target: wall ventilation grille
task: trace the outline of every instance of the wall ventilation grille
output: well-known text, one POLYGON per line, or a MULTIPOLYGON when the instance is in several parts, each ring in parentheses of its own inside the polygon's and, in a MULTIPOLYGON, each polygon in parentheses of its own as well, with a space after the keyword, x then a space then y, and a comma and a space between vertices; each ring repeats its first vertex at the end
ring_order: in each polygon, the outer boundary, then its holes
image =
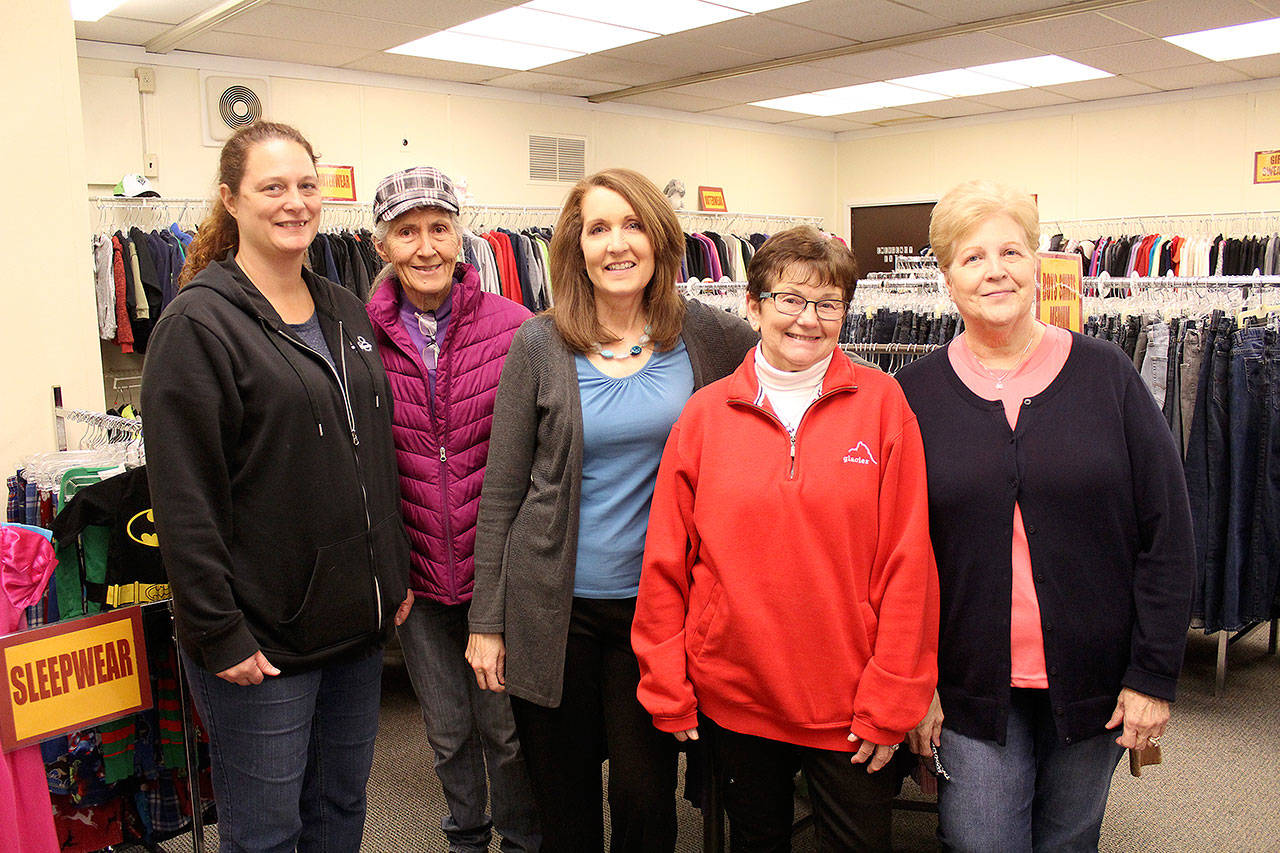
POLYGON ((570 182, 580 180, 585 174, 585 138, 541 135, 529 135, 529 179, 535 181, 570 182))

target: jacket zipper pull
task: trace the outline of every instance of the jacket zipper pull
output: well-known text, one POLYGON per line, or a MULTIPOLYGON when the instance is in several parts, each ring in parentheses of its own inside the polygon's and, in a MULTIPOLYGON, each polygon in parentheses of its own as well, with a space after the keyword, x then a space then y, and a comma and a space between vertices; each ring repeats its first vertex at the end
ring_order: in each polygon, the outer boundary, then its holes
POLYGON ((794 477, 796 456, 796 436, 794 432, 789 432, 790 450, 790 469, 788 477, 790 479, 794 477))
POLYGON ((441 446, 440 451, 440 462, 446 462, 446 450, 444 446, 441 446))
POLYGON ((360 443, 357 432, 354 428, 350 430, 353 446, 358 446, 360 443))

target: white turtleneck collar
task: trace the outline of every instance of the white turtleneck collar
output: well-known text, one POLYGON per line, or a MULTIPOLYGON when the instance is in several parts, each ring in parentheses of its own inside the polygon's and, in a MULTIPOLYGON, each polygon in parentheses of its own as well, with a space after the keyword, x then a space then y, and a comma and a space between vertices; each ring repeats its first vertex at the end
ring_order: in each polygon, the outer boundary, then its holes
POLYGON ((819 396, 823 380, 834 356, 834 351, 825 358, 800 371, 783 371, 769 364, 763 353, 761 345, 756 345, 754 361, 762 396, 767 398, 775 413, 790 432, 794 433, 807 407, 819 396))

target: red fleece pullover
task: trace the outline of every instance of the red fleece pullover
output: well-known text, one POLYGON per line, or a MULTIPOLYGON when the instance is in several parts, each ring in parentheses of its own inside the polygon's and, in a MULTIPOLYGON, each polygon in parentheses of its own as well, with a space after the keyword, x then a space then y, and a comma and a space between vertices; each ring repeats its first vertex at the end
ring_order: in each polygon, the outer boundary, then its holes
POLYGON ((732 731, 828 750, 854 751, 849 733, 878 744, 896 744, 926 713, 936 684, 939 599, 937 574, 930 543, 924 456, 918 425, 896 380, 837 354, 824 378, 822 392, 802 418, 793 441, 760 392, 751 351, 734 374, 695 393, 674 427, 663 454, 651 510, 632 638, 642 674, 637 696, 662 732, 696 728, 698 711, 732 731))

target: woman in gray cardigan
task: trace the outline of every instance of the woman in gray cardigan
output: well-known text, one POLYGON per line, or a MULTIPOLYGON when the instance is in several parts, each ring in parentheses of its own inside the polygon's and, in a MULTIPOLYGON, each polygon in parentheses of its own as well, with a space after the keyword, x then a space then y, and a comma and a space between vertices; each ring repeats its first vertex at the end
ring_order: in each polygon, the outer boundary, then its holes
POLYGON ((684 247, 683 233, 667 201, 650 181, 630 170, 610 169, 585 178, 572 188, 549 247, 555 308, 522 324, 507 357, 498 391, 477 529, 475 580, 467 655, 481 688, 509 692, 544 828, 543 851, 603 851, 601 759, 608 760, 612 851, 673 851, 676 837, 674 742, 656 730, 635 696, 640 672, 629 642, 649 508, 660 455, 671 427, 693 390, 731 373, 757 339, 744 320, 679 296, 675 284, 684 247))

